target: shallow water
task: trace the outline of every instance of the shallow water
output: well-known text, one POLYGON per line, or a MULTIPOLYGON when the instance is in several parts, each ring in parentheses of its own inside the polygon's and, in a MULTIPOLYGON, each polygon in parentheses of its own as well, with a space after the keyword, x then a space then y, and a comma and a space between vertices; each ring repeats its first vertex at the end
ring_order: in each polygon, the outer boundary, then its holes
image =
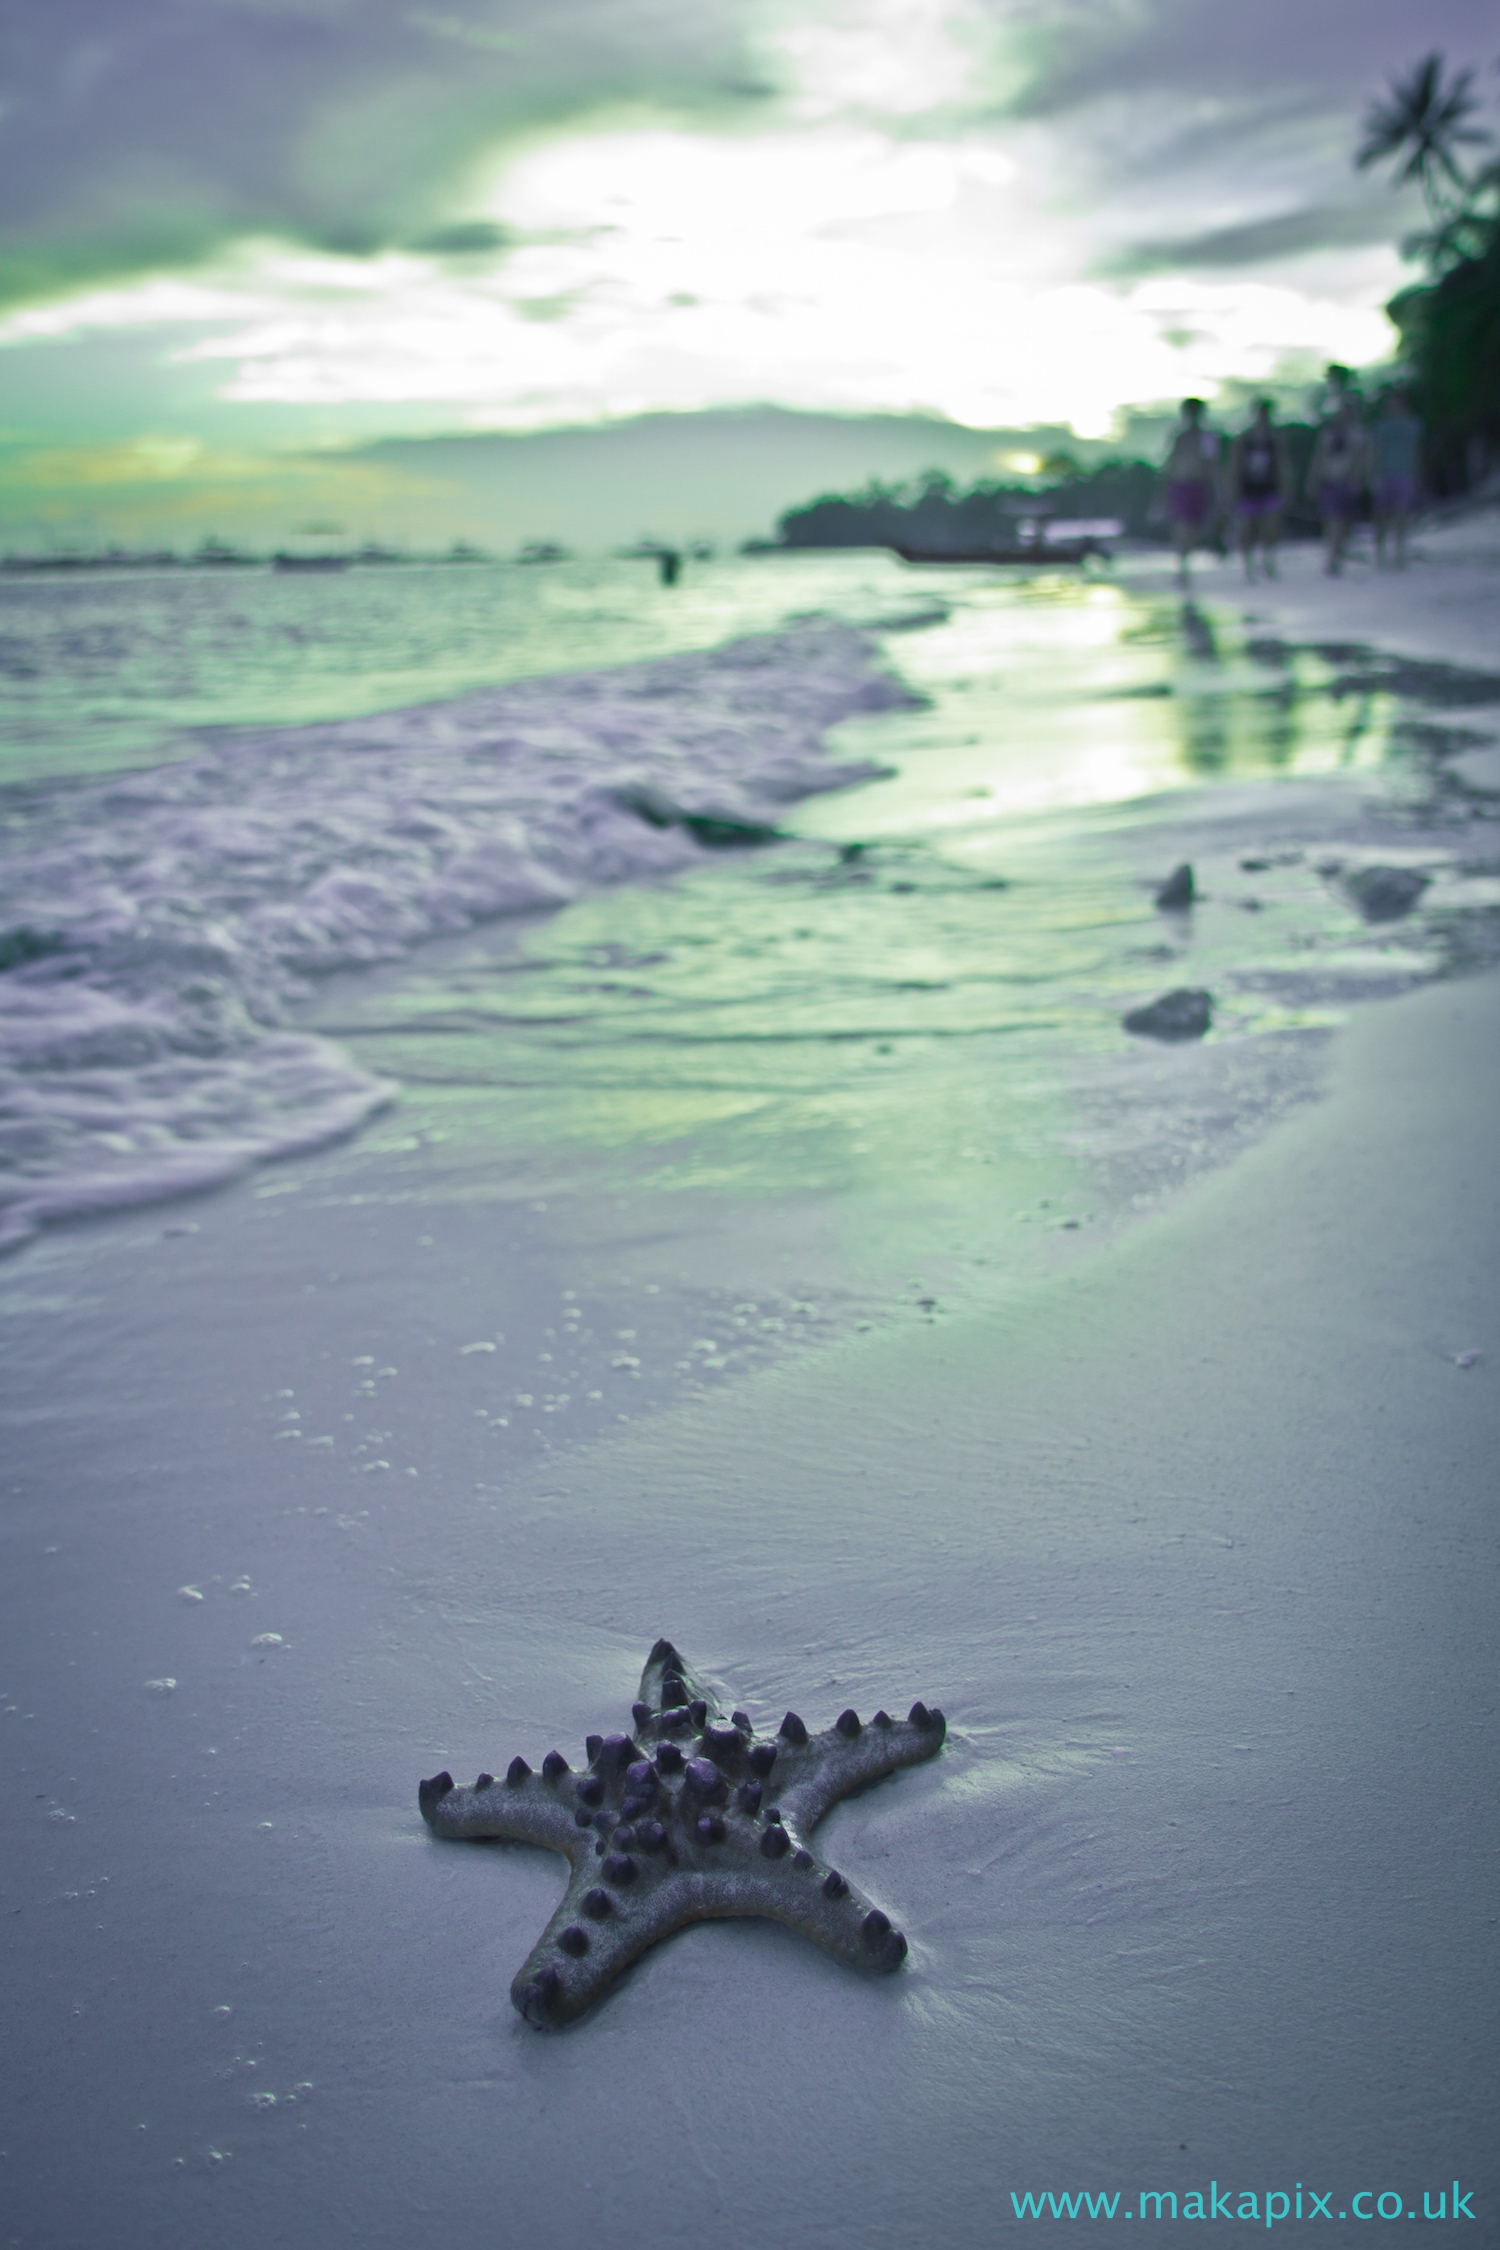
POLYGON ((1317 1089, 1330 1032, 1351 1005, 1439 971, 1448 923, 1489 924, 1495 884, 1469 871, 1451 831, 1424 826, 1436 783, 1404 745, 1409 705, 1396 691, 1314 652, 1248 645, 1242 628, 1104 584, 979 581, 955 571, 937 577, 947 617, 881 641, 922 704, 836 724, 832 750, 890 769, 888 775, 788 807, 775 848, 708 855, 666 884, 597 895, 524 927, 489 928, 374 978, 336 980, 303 1017, 405 1091, 398 1128, 420 1141, 423 1179, 524 1202, 649 1189, 667 1215, 696 1194, 763 1206, 792 1194, 823 1199, 836 1213, 846 1280, 879 1289, 909 1269, 951 1301, 1012 1267, 1046 1234, 1109 1226, 1229 1155, 1317 1089), (1372 929, 1341 887, 1341 868, 1377 850, 1433 874, 1420 916, 1372 929), (1120 1014, 1165 985, 1212 988, 1215 1034, 1190 1052, 1122 1038, 1120 1014), (1154 889, 1185 848, 1197 863, 1200 898, 1190 914, 1158 912, 1154 889))
POLYGON ((403 1091, 409 1130, 454 1173, 512 1196, 609 1191, 612 1179, 750 1198, 834 1193, 896 1265, 972 1243, 971 1209, 1000 1195, 1052 1210, 1059 1149, 1093 1164, 1058 1225, 1105 1223, 1232 1148, 1315 1086, 1327 1031, 1351 1001, 1438 972, 1459 944, 1486 958, 1495 885, 1467 863, 1468 808, 1448 800, 1412 695, 1377 663, 1256 641, 1237 620, 1095 579, 909 571, 882 555, 826 555, 705 565, 669 596, 635 564, 377 570, 318 580, 183 575, 7 585, 20 714, 0 841, 6 885, 0 1013, 0 1212, 12 1243, 45 1221, 199 1188, 350 1132, 403 1091), (1171 1056, 1121 1036, 1122 1014, 1177 984, 1212 990, 1215 1032, 1202 1050, 1171 1056), (1418 911, 1396 924, 1368 926, 1346 879, 1372 857, 1429 877, 1418 911), (1187 914, 1154 907, 1159 880, 1190 852, 1200 898, 1187 914))
POLYGON ((779 623, 789 608, 878 607, 893 589, 893 574, 883 556, 800 557, 792 568, 749 560, 690 566, 676 589, 659 588, 650 562, 591 561, 544 567, 493 564, 376 566, 312 578, 262 569, 89 572, 73 576, 0 576, 0 783, 114 771, 194 754, 202 728, 292 726, 444 700, 521 677, 612 665, 704 647, 779 623))

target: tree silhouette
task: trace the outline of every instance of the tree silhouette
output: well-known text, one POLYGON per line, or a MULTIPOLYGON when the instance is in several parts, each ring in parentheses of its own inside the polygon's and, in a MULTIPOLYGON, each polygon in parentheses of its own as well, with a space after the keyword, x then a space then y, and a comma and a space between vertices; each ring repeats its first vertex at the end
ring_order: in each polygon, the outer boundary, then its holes
POLYGON ((1458 158, 1461 147, 1489 142, 1491 135, 1468 122, 1479 105, 1473 89, 1474 70, 1465 68, 1445 82, 1443 55, 1435 51, 1413 67, 1408 76, 1391 80, 1388 98, 1373 101, 1365 118, 1364 135, 1354 160, 1361 170, 1389 159, 1398 159, 1394 185, 1419 182, 1431 217, 1440 222, 1449 212, 1448 191, 1456 190, 1460 198, 1467 198, 1475 184, 1466 174, 1458 158))
POLYGON ((1360 168, 1392 160, 1396 184, 1421 183, 1431 225, 1402 246, 1427 264, 1427 282, 1401 290, 1387 306, 1412 374, 1415 403, 1426 424, 1425 451, 1429 477, 1438 493, 1461 492, 1482 480, 1500 450, 1500 174, 1492 134, 1472 122, 1478 104, 1472 68, 1446 76, 1443 56, 1435 51, 1390 84, 1387 96, 1371 104, 1355 159, 1360 168), (1482 143, 1491 154, 1472 170, 1461 153, 1482 143))

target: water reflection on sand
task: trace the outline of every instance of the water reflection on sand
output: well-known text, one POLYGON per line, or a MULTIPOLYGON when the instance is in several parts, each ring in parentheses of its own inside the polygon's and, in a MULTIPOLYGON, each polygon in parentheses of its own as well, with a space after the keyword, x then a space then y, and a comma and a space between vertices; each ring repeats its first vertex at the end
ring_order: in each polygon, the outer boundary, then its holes
POLYGON ((827 1199, 850 1274, 869 1284, 914 1264, 953 1287, 1012 1268, 1056 1233, 1106 1230, 1236 1150, 1317 1090, 1331 1030, 1355 999, 1398 990, 1443 966, 1454 923, 1489 928, 1493 885, 1465 873, 1466 821, 1439 806, 1433 761, 1410 754, 1411 703, 1377 665, 1257 639, 1242 623, 1189 604, 1061 577, 1021 584, 946 573, 935 584, 949 615, 888 638, 888 651, 924 707, 841 723, 837 750, 890 767, 890 777, 794 807, 777 846, 718 854, 667 886, 626 890, 430 950, 403 970, 330 988, 312 1018, 406 1088, 410 1116, 446 1137, 442 1165, 457 1196, 655 1198, 664 1227, 686 1224, 690 1197, 729 1199, 744 1215, 792 1195, 827 1199), (1408 858, 1435 876, 1420 913, 1379 929, 1365 924, 1340 879, 1347 862, 1408 858), (1177 984, 1212 990, 1215 1028, 1205 1044, 1171 1050, 1123 1036, 1122 1013, 1177 984), (1158 911, 1154 888, 1182 856, 1195 862, 1199 897, 1189 912, 1158 911))

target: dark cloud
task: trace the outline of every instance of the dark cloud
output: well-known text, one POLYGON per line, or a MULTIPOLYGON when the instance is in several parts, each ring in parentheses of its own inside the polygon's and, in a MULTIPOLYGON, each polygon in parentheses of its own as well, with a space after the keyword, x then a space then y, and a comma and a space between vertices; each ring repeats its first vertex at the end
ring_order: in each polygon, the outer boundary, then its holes
POLYGON ((1365 202, 1315 205, 1258 220, 1154 242, 1142 242, 1098 268, 1103 273, 1122 278, 1163 271, 1242 267, 1322 249, 1359 247, 1388 240, 1393 229, 1390 210, 1365 202))
POLYGON ((1282 105, 1355 112, 1387 75, 1437 46, 1459 60, 1488 61, 1500 35, 1492 0, 1427 0, 1419 11, 1403 0, 1242 0, 994 0, 996 15, 1021 31, 1034 65, 1017 108, 1030 115, 1056 115, 1103 96, 1164 94, 1236 105, 1270 93, 1282 105))
POLYGON ((492 255, 505 247, 510 238, 508 230, 490 221, 460 221, 429 229, 408 238, 407 247, 427 254, 452 258, 492 255))
POLYGON ((1243 268, 1318 250, 1352 249, 1401 239, 1413 226, 1412 204, 1373 178, 1358 190, 1350 178, 1361 116, 1389 78, 1435 47, 1457 64, 1489 62, 1500 35, 1492 0, 1427 0, 1419 13, 1402 0, 1089 0, 992 0, 997 20, 1009 26, 1027 62, 1023 86, 1006 105, 1009 116, 1046 122, 1075 139, 1080 191, 1106 213, 1101 230, 1117 245, 1095 269, 1114 278, 1172 269, 1243 268), (1181 231, 1172 222, 1178 211, 1202 215, 1198 229, 1181 231))
MULTIPOLYGON (((618 105, 729 122, 765 106, 764 40, 787 15, 770 0, 95 0, 12 0, 0 28, 0 301, 44 296, 97 277, 190 264, 238 237, 270 234, 361 256, 395 243, 458 259, 494 254, 504 243, 471 217, 464 190, 480 160, 505 145, 618 105)), ((991 100, 979 48, 963 119, 1042 118, 1077 136, 1080 194, 1148 204, 1153 183, 1167 192, 1120 231, 1140 235, 1136 271, 1157 265, 1171 250, 1159 208, 1189 176, 1210 171, 1253 190, 1242 197, 1176 195, 1214 215, 1216 229, 1183 245, 1186 262, 1243 264, 1325 241, 1352 242, 1336 187, 1364 105, 1389 75, 1435 45, 1457 60, 1489 61, 1498 34, 1489 0, 1368 0, 990 0, 1002 64, 993 84, 1013 85, 1019 49, 1024 90, 991 100), (1317 210, 1328 212, 1331 235, 1296 231, 1317 210), (1282 208, 1285 221, 1248 216, 1282 208)), ((901 130, 931 130, 937 121, 907 118, 901 130)))
POLYGON ((190 262, 236 236, 271 233, 358 255, 398 242, 423 241, 451 256, 493 247, 457 220, 464 183, 479 158, 508 141, 616 101, 725 115, 760 97, 741 31, 741 0, 709 8, 688 0, 467 0, 432 10, 398 0, 37 0, 8 10, 0 48, 0 297, 14 301, 98 276, 190 262))

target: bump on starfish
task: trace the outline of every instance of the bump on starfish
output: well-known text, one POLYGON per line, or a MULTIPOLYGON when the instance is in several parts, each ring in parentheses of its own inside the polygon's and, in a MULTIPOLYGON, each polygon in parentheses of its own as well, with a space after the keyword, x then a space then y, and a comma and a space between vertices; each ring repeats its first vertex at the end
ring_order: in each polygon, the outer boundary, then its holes
POLYGON ((561 2026, 580 2016, 650 1945, 691 1922, 741 1916, 770 1918, 801 1931, 845 1964, 865 1972, 892 1973, 906 1957, 907 1941, 885 1913, 809 1849, 806 1838, 833 1803, 860 1787, 937 1754, 946 1736, 943 1714, 917 1701, 904 1722, 879 1712, 867 1726, 849 1709, 818 1735, 790 1711, 774 1736, 757 1740, 749 1715, 737 1709, 728 1718, 669 1641, 662 1639, 649 1654, 632 1714, 634 1734, 587 1737, 588 1770, 575 1774, 560 1753, 549 1752, 538 1775, 517 1755, 499 1786, 487 1772, 464 1789, 445 1771, 419 1784, 419 1808, 434 1835, 448 1839, 505 1838, 548 1846, 569 1860, 571 1875, 563 1900, 511 1986, 512 2002, 534 2026, 561 2026))

